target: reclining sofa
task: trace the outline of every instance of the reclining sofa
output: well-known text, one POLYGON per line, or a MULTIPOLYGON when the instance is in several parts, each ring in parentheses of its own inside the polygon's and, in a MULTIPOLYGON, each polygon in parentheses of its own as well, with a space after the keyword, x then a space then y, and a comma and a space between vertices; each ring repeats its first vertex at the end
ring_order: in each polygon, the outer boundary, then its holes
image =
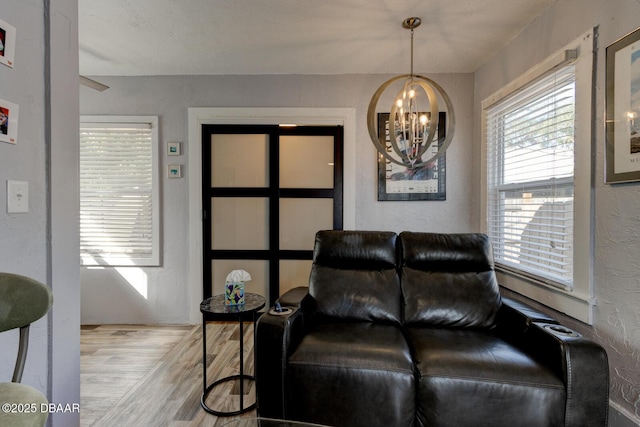
POLYGON ((406 232, 322 231, 316 234, 313 263, 308 287, 295 288, 278 299, 286 313, 263 314, 256 326, 255 372, 259 415, 340 427, 505 426, 605 426, 607 422, 609 384, 607 355, 602 347, 546 315, 520 303, 502 298, 495 275, 491 245, 484 234, 442 234, 406 232))

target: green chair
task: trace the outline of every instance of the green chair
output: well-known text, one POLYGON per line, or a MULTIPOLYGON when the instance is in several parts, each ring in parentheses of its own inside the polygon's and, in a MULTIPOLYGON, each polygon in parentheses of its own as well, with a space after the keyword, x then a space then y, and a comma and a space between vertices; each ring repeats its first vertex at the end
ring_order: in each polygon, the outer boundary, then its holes
POLYGON ((24 384, 20 384, 25 364, 27 354, 30 324, 44 316, 52 305, 53 297, 49 288, 42 283, 24 276, 8 273, 0 273, 0 332, 20 328, 18 354, 11 383, 0 383, 0 426, 5 427, 34 426, 44 426, 49 412, 46 409, 48 402, 46 398, 39 390, 24 384))

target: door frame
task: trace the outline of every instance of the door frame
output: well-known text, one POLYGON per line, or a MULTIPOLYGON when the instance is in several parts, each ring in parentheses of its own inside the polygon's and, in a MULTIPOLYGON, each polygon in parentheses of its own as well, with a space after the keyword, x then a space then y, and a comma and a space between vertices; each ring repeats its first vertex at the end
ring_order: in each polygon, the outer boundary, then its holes
POLYGON ((294 123, 300 125, 336 125, 344 127, 343 202, 343 229, 355 229, 355 200, 356 176, 355 172, 356 154, 356 108, 220 108, 194 107, 188 109, 188 142, 187 147, 188 165, 187 169, 189 214, 188 235, 188 279, 185 285, 188 294, 190 323, 198 324, 201 320, 199 305, 202 299, 203 244, 202 237, 202 184, 201 180, 202 170, 202 133, 201 126, 205 124, 262 124, 273 125, 294 123))

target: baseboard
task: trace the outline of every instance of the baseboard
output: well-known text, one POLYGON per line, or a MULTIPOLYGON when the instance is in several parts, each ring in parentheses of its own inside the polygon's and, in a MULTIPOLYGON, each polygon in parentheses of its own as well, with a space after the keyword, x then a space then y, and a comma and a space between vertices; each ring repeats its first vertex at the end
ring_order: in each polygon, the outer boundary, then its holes
POLYGON ((640 419, 629 411, 612 401, 610 401, 608 427, 635 427, 640 426, 640 419))

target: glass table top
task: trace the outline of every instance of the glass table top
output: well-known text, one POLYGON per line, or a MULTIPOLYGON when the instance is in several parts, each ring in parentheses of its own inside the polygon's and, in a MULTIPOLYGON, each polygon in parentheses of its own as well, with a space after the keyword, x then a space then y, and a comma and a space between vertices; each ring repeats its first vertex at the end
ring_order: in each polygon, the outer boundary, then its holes
POLYGON ((238 305, 231 305, 225 304, 225 294, 216 295, 203 301, 200 305, 200 310, 202 313, 223 315, 226 314, 236 314, 251 313, 261 309, 265 306, 266 302, 265 298, 263 296, 253 293, 245 293, 245 303, 238 305))

